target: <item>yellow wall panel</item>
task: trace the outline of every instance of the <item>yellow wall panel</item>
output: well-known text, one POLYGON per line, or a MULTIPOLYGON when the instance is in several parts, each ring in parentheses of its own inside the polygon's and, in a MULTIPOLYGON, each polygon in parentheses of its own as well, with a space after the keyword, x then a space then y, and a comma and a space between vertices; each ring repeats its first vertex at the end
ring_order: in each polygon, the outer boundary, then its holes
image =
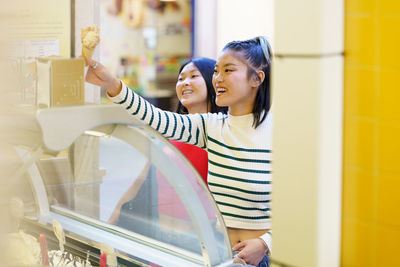
MULTIPOLYGON (((380 12, 383 14, 400 14, 400 1, 396 0, 379 0, 380 8, 380 12)), ((363 0, 359 0, 357 1, 361 1, 363 0)))
POLYGON ((355 266, 372 266, 376 267, 387 266, 400 266, 399 254, 400 244, 400 150, 400 11, 400 0, 346 0, 345 37, 344 130, 343 161, 344 165, 343 172, 342 266, 346 267, 355 266))
POLYGON ((352 64, 373 65, 377 63, 375 55, 374 44, 371 38, 377 37, 374 32, 374 21, 372 16, 346 16, 345 47, 346 48, 345 53, 347 63, 352 64))
MULTIPOLYGON (((387 172, 392 173, 396 173, 400 176, 400 122, 382 122, 379 128, 379 150, 378 159, 379 169, 382 173, 387 172)), ((400 195, 400 186, 398 189, 400 195)))
POLYGON ((344 171, 343 184, 343 217, 351 219, 359 219, 372 222, 376 218, 374 210, 373 212, 374 202, 376 201, 375 197, 377 189, 375 187, 375 183, 376 177, 372 172, 350 167, 345 167, 344 171))
POLYGON ((345 117, 344 123, 344 144, 345 148, 343 157, 345 166, 349 165, 371 171, 376 169, 377 163, 375 156, 377 152, 376 148, 377 132, 377 124, 375 121, 368 119, 361 119, 349 117, 345 117))
POLYGON ((377 230, 377 238, 376 251, 377 259, 379 259, 379 264, 375 265, 381 267, 396 267, 400 266, 399 253, 400 227, 394 227, 387 225, 383 226, 379 226, 377 230))
POLYGON ((378 72, 372 67, 364 67, 352 66, 349 64, 345 66, 344 85, 348 89, 344 91, 344 110, 347 115, 360 116, 364 117, 367 116, 371 117, 373 116, 377 116, 377 108, 378 100, 376 96, 377 94, 375 85, 378 80, 378 72))
MULTIPOLYGON (((400 174, 393 175, 381 175, 379 182, 378 205, 378 223, 382 225, 386 224, 389 225, 400 227, 400 190, 400 174)), ((398 247, 400 248, 400 244, 398 247)))
POLYGON ((376 0, 354 0, 350 1, 346 1, 345 4, 345 8, 347 13, 373 13, 376 8, 376 0))
POLYGON ((383 119, 394 120, 400 121, 400 104, 399 106, 400 98, 400 68, 398 69, 386 69, 381 71, 379 75, 379 99, 378 103, 379 109, 379 117, 383 119))
POLYGON ((359 221, 344 219, 342 233, 343 231, 342 246, 342 252, 345 252, 346 257, 342 257, 341 266, 344 267, 371 267, 375 266, 375 250, 374 246, 375 240, 375 227, 371 223, 367 223, 359 221))
POLYGON ((393 16, 388 16, 390 15, 380 17, 379 24, 380 40, 379 44, 380 60, 380 65, 384 67, 391 67, 399 69, 400 67, 400 14, 393 16))

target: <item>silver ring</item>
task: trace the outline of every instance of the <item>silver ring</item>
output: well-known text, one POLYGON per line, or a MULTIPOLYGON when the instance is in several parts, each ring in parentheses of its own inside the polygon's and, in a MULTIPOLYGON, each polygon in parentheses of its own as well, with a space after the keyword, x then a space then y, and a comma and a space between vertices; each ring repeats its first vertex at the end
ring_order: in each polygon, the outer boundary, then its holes
POLYGON ((94 69, 96 69, 98 67, 98 63, 97 62, 91 67, 94 69))

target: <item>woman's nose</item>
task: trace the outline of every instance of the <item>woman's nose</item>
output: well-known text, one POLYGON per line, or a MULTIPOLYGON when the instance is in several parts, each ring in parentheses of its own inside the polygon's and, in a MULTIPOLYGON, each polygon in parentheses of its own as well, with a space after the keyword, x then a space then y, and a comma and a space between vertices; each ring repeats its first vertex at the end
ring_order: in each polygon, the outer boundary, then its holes
POLYGON ((221 81, 222 79, 222 75, 219 73, 215 74, 214 73, 214 77, 215 81, 221 81))

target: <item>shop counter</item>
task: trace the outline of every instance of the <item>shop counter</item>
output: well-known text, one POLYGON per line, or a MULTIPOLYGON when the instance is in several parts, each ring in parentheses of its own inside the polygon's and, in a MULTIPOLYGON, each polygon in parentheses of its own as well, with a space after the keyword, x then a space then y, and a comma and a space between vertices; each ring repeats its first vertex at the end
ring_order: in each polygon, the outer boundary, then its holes
POLYGON ((13 213, 20 229, 33 236, 45 235, 49 249, 59 249, 59 242, 54 231, 54 223, 58 223, 62 228, 65 238, 64 249, 79 257, 88 259, 94 265, 98 265, 100 253, 108 249, 109 265, 114 256, 119 266, 234 266, 228 234, 221 216, 207 186, 191 164, 170 142, 150 127, 137 121, 118 105, 90 105, 86 106, 64 107, 39 110, 36 116, 42 139, 41 145, 33 147, 21 146, 15 147, 21 158, 20 175, 16 182, 18 190, 14 192, 13 200, 21 203, 22 211, 13 213))

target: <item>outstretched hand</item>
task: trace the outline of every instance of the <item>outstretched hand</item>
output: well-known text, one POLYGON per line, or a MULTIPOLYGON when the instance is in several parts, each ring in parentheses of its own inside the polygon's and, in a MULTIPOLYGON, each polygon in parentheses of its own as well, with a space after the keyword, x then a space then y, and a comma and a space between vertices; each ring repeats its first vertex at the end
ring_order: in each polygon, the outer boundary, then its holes
POLYGON ((264 244, 262 240, 255 238, 256 239, 251 239, 243 241, 237 244, 233 247, 233 251, 241 251, 235 256, 242 259, 248 264, 252 265, 257 266, 266 254, 267 249, 264 244))
POLYGON ((86 76, 86 81, 89 83, 100 86, 106 89, 108 94, 111 96, 116 96, 121 90, 122 86, 121 81, 112 75, 102 64, 91 59, 88 59, 89 67, 86 76))

